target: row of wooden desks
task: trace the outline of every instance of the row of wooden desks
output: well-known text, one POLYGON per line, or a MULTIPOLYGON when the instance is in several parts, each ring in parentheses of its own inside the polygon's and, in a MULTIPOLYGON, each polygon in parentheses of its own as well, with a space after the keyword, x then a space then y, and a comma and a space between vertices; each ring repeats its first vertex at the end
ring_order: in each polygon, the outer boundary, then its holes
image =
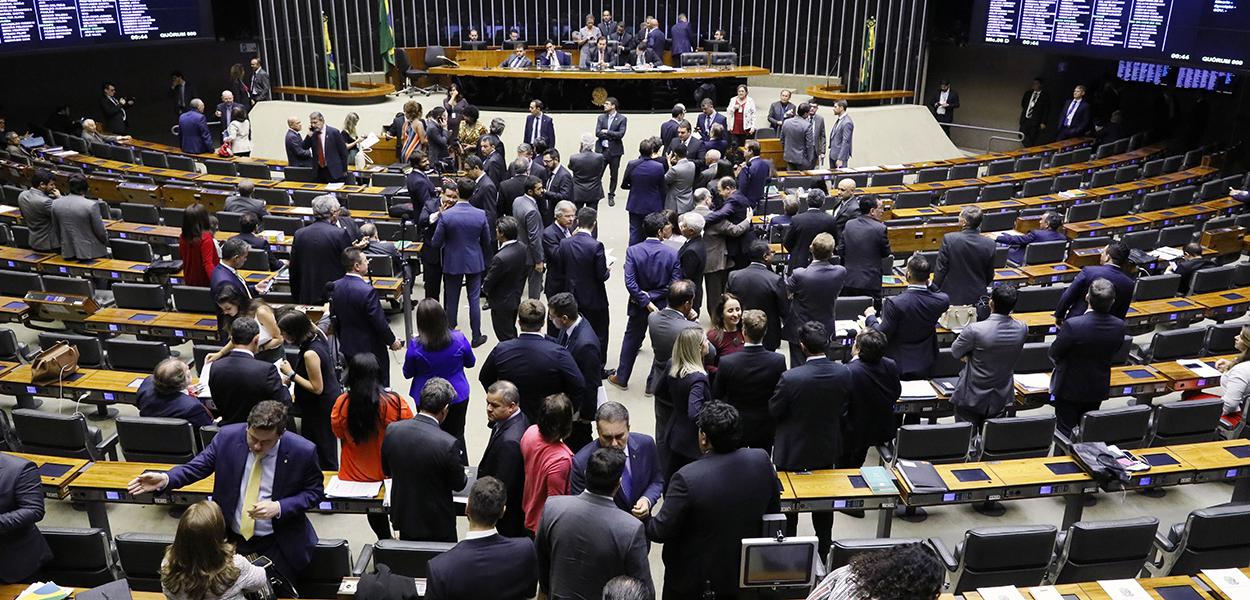
POLYGON ((868 173, 873 174, 900 172, 908 173, 927 168, 942 167, 971 164, 983 164, 999 160, 1035 155, 1047 155, 1057 152, 1078 149, 1092 144, 1093 138, 1070 138, 1043 145, 1026 147, 1008 151, 984 153, 979 155, 959 157, 947 159, 899 164, 825 170, 793 171, 783 170, 778 172, 778 177, 808 177, 817 176, 835 178, 868 173))
MULTIPOLYGON (((1230 599, 1213 587, 1204 574, 1197 577, 1179 576, 1134 579, 1151 598, 1161 599, 1176 598, 1203 600, 1215 599, 1228 600, 1230 599)), ((1110 596, 1099 582, 1085 582, 1083 583, 1058 585, 1054 587, 1064 600, 1118 600, 1124 596, 1110 596)), ((975 591, 966 591, 959 596, 966 600, 997 600, 997 598, 986 597, 975 591)), ((1043 597, 1032 593, 1029 587, 1021 587, 1016 589, 1024 599, 1033 600, 1043 597)), ((942 594, 940 600, 952 600, 957 597, 949 594, 942 594)))
POLYGON ((1217 199, 1179 207, 1103 219, 1064 224, 1064 233, 1070 239, 1115 235, 1190 223, 1198 223, 1222 216, 1233 214, 1240 211, 1244 205, 1228 196, 1217 199))

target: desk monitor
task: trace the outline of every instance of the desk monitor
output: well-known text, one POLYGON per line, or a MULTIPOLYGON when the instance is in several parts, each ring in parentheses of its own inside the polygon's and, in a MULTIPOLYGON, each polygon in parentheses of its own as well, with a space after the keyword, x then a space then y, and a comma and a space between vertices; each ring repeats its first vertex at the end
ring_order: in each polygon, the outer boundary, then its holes
POLYGON ((729 40, 714 40, 709 39, 703 40, 703 44, 708 51, 715 52, 730 52, 731 49, 729 40))
POLYGON ((737 54, 733 52, 712 52, 710 56, 711 64, 715 66, 736 66, 738 57, 737 54))
POLYGON ((37 472, 43 477, 58 478, 66 474, 73 468, 72 465, 55 463, 46 463, 37 467, 37 472))
POLYGON ((743 538, 740 567, 740 587, 745 588, 780 587, 811 587, 814 583, 817 548, 817 538, 812 536, 790 538, 779 541, 773 538, 743 538))
POLYGON ((473 41, 466 41, 461 42, 460 48, 463 50, 486 50, 488 46, 487 42, 483 40, 473 41))
POLYGON ((509 50, 513 50, 518 47, 522 48, 526 48, 526 44, 527 44, 525 40, 505 40, 502 45, 505 49, 509 50))
POLYGON ((1165 600, 1202 600, 1204 596, 1192 587, 1187 585, 1180 585, 1154 588, 1154 591, 1165 600))

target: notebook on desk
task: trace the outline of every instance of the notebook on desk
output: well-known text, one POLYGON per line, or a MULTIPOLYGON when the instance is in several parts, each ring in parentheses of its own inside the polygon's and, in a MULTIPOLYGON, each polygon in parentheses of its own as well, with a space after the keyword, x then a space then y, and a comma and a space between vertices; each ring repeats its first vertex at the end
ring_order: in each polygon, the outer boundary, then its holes
POLYGON ((915 493, 927 493, 944 492, 949 489, 932 464, 924 461, 913 461, 900 458, 896 463, 900 475, 907 483, 909 488, 915 493))

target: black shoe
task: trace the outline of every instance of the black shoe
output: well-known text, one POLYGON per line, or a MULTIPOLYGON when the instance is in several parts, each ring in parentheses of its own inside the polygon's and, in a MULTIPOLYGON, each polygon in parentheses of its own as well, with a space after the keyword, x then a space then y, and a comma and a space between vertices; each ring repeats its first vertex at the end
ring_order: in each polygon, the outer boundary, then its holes
POLYGON ((615 200, 614 195, 609 194, 608 199, 608 206, 610 207, 614 207, 615 205, 615 200))
POLYGON ((471 345, 474 349, 475 348, 479 347, 486 343, 488 337, 484 335, 479 335, 481 336, 476 337, 472 340, 471 345))
POLYGON ((601 372, 601 380, 606 379, 616 373, 615 369, 603 369, 601 372))

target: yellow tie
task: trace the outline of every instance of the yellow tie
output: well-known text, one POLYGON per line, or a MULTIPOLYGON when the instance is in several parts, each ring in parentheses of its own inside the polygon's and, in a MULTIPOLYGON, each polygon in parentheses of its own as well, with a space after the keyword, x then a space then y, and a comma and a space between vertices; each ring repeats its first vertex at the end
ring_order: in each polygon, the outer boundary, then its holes
POLYGON ((259 493, 262 474, 261 455, 252 454, 253 462, 253 468, 246 487, 240 518, 240 534, 245 539, 251 539, 254 534, 255 520, 250 516, 249 511, 259 500, 259 493))

